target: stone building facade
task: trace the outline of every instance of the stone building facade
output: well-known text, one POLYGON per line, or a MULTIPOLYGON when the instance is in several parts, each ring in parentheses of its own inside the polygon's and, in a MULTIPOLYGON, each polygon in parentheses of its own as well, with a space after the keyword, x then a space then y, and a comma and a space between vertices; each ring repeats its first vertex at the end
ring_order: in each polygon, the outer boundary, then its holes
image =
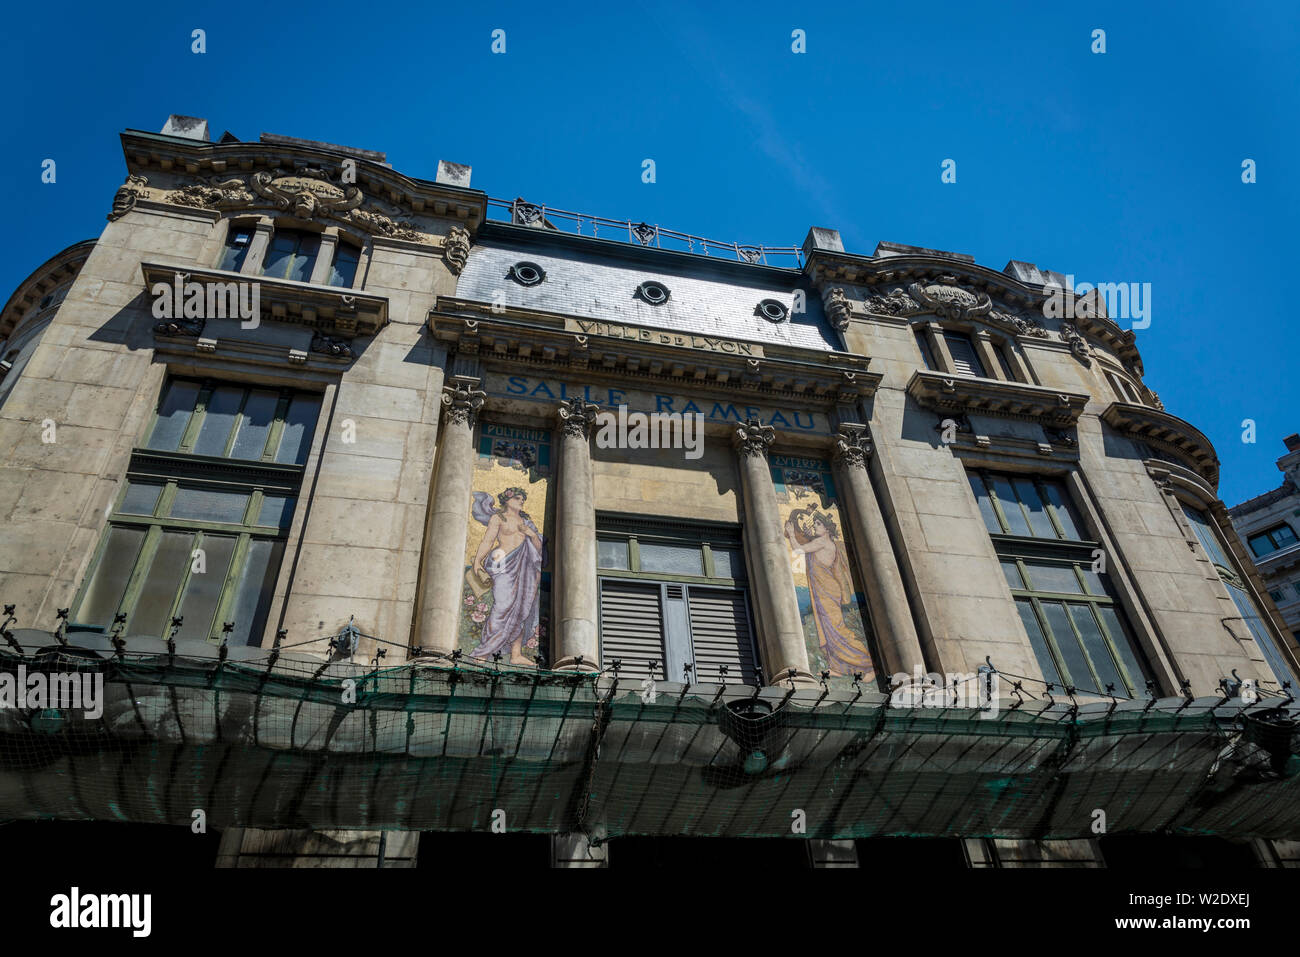
POLYGON ((1229 514, 1237 532, 1256 565, 1269 594, 1293 636, 1300 636, 1300 543, 1296 531, 1300 524, 1300 436, 1293 434, 1284 440, 1288 452, 1277 460, 1277 467, 1285 477, 1279 487, 1230 508, 1229 514))
MULTIPOLYGON (((1219 463, 1208 439, 1150 392, 1135 339, 1085 296, 1065 319, 1052 313, 1063 277, 1022 261, 994 271, 961 254, 882 242, 871 255, 845 251, 835 229, 812 228, 801 248, 726 246, 640 224, 571 216, 470 188, 470 168, 442 162, 432 182, 396 172, 381 153, 266 135, 256 142, 210 138, 206 121, 173 116, 161 133, 122 133, 127 175, 100 235, 55 255, 16 290, 0 315, 1 596, 25 628, 112 653, 172 639, 223 649, 221 660, 262 660, 270 652, 380 664, 609 675, 664 694, 696 685, 768 689, 812 702, 883 698, 930 675, 999 676, 1004 696, 1092 703, 1214 698, 1243 678, 1270 696, 1297 673, 1296 644, 1217 497, 1219 463)), ((326 829, 287 819, 274 828, 229 827, 222 863, 414 861, 412 833, 326 829)), ((949 830, 973 866, 1100 862, 1104 856, 1086 833, 1055 841, 949 830)), ((620 843, 557 832, 551 853, 557 862, 601 863, 620 843)), ((854 863, 858 848, 832 832, 811 844, 818 865, 854 863)))

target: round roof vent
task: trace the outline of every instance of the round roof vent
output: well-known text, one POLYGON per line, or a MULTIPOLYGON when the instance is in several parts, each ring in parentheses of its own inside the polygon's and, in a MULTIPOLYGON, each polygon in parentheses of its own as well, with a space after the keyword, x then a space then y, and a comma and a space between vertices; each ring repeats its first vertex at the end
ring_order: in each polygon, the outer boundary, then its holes
POLYGON ((537 264, 530 262, 518 262, 510 267, 509 277, 523 286, 535 286, 544 281, 546 277, 545 271, 537 264))
POLYGON ((636 296, 651 305, 660 305, 667 302, 670 297, 670 292, 666 286, 656 281, 647 281, 641 283, 636 290, 636 296))
POLYGON ((774 299, 764 299, 758 303, 755 313, 770 322, 783 322, 789 317, 789 310, 784 304, 774 299))

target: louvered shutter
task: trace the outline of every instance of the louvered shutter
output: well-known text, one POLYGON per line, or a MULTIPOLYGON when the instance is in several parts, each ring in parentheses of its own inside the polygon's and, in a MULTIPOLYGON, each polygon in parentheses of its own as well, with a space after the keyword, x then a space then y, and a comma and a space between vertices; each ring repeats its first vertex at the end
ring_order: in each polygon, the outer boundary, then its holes
POLYGON ((972 343, 967 337, 947 332, 944 337, 954 364, 954 370, 957 374, 981 377, 985 377, 985 372, 972 343))
POLYGON ((601 652, 603 665, 608 666, 616 659, 621 659, 620 676, 644 677, 650 674, 649 663, 656 659, 655 677, 661 680, 665 677, 665 654, 663 642, 663 626, 660 602, 660 584, 641 583, 604 578, 601 583, 601 652))
POLYGON ((743 591, 706 588, 691 586, 689 590, 689 610, 695 665, 696 680, 706 682, 722 682, 720 666, 727 665, 726 684, 758 684, 746 597, 743 591))

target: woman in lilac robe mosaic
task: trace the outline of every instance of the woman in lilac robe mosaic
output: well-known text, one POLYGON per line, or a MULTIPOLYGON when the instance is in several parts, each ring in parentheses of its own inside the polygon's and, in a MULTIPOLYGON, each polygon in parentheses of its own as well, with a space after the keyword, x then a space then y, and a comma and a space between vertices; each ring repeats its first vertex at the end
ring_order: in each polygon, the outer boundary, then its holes
POLYGON ((483 625, 480 643, 469 653, 475 657, 487 657, 508 649, 510 664, 529 665, 534 662, 523 653, 526 643, 537 635, 539 622, 541 569, 545 559, 544 542, 536 526, 522 507, 528 495, 523 488, 511 487, 498 494, 499 507, 493 507, 491 494, 474 491, 473 517, 487 527, 473 562, 474 573, 485 583, 490 582, 493 599, 490 613, 483 625))

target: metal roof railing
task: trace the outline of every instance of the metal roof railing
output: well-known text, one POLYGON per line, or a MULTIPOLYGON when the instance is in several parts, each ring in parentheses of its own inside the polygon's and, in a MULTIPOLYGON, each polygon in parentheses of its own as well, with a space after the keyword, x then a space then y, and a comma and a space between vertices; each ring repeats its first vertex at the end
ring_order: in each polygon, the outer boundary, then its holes
POLYGON ((800 269, 803 265, 802 249, 798 246, 778 246, 731 243, 708 239, 644 222, 627 221, 562 210, 521 200, 488 199, 488 218, 525 226, 533 226, 647 247, 658 248, 755 264, 800 269), (504 215, 493 216, 494 209, 504 215))

